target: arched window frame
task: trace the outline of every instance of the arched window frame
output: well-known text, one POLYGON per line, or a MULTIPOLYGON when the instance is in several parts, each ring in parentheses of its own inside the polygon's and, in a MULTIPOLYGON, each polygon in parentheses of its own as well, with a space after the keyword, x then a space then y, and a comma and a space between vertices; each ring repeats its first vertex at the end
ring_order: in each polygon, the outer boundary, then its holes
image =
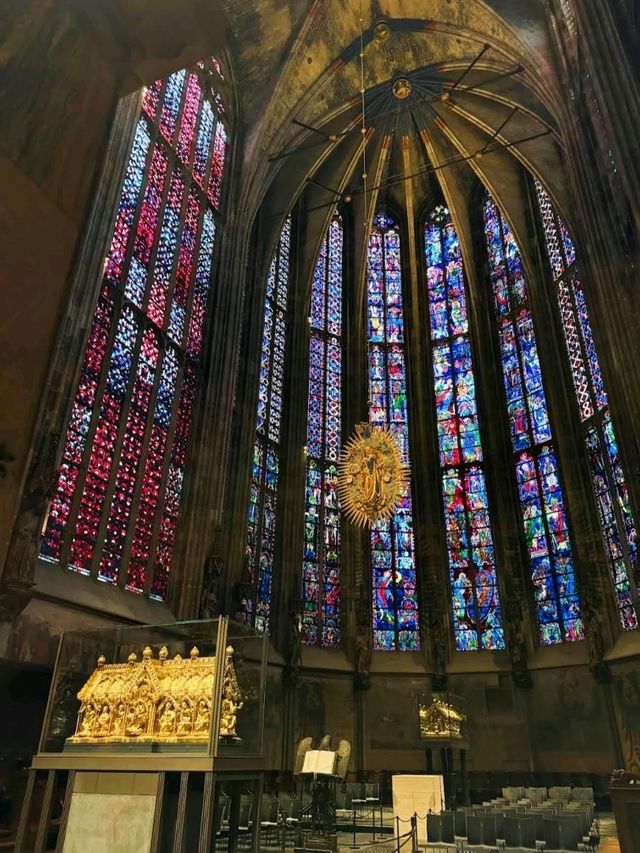
POLYGON ((590 322, 588 308, 576 259, 575 247, 566 224, 558 214, 540 181, 533 179, 545 242, 548 263, 561 321, 573 382, 605 550, 609 567, 620 625, 623 630, 633 630, 639 628, 638 592, 636 582, 638 567, 637 532, 605 386, 590 322))
POLYGON ((263 310, 255 438, 247 519, 246 559, 245 574, 249 584, 241 602, 241 614, 245 622, 264 632, 269 631, 271 620, 271 601, 278 515, 278 496, 280 472, 284 369, 287 340, 286 333, 288 320, 292 224, 292 217, 288 214, 281 230, 268 272, 263 310))
POLYGON ((305 478, 305 513, 302 570, 302 594, 301 639, 307 645, 337 646, 340 642, 341 554, 341 518, 337 490, 337 468, 342 442, 342 361, 344 245, 344 231, 341 216, 335 214, 323 239, 314 270, 311 289, 307 422, 305 478))
POLYGON ((531 572, 540 645, 552 645, 584 639, 584 629, 576 580, 566 507, 539 361, 536 336, 523 261, 509 224, 486 189, 482 200, 486 247, 489 263, 495 322, 499 340, 503 378, 511 436, 520 508, 531 572))
MULTIPOLYGON (((397 437, 405 464, 410 465, 409 434, 408 383, 404 327, 402 262, 400 228, 393 219, 381 211, 374 218, 368 243, 367 262, 367 323, 369 394, 369 418, 372 424, 387 428, 397 437)), ((413 502, 409 481, 404 496, 391 519, 371 526, 372 595, 373 599, 373 649, 380 651, 411 651, 420 649, 419 617, 415 544, 413 528, 413 502)))
POLYGON ((199 364, 207 318, 214 246, 229 138, 221 92, 224 85, 220 64, 214 59, 180 71, 142 91, 140 108, 105 258, 99 294, 84 353, 78 389, 71 408, 57 481, 43 526, 41 558, 161 601, 166 599, 175 543, 195 401, 201 381, 199 364))
POLYGON ((423 225, 427 297, 439 451, 439 461, 446 535, 454 638, 457 651, 505 649, 505 644, 492 529, 475 389, 475 379, 467 309, 468 297, 460 243, 449 209, 439 205, 427 217, 423 225))

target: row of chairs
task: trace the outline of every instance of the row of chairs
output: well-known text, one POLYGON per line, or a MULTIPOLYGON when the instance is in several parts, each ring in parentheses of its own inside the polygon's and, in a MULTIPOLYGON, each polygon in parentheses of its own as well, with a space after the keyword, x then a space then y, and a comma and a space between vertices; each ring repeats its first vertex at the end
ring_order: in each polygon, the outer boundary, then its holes
POLYGON ((536 851, 543 847, 553 851, 571 851, 596 850, 599 840, 597 829, 588 825, 588 811, 575 809, 571 810, 485 811, 478 809, 470 809, 427 816, 427 829, 428 847, 435 848, 450 844, 493 849, 500 848, 536 851))
POLYGON ((567 802, 572 801, 594 803, 594 790, 590 787, 553 786, 548 788, 544 787, 506 787, 502 789, 502 797, 509 802, 515 802, 527 798, 533 802, 542 802, 548 800, 567 802))

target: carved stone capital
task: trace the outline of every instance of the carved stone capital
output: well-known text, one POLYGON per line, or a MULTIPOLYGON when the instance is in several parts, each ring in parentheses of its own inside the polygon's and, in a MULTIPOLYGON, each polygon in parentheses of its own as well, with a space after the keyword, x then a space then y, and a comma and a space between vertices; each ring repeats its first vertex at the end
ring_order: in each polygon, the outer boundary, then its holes
POLYGON ((0 622, 13 622, 18 615, 24 610, 31 599, 33 584, 23 584, 19 582, 7 581, 3 579, 0 583, 0 622))
POLYGON ((292 664, 287 664, 284 668, 282 677, 284 689, 292 690, 296 688, 300 680, 301 672, 300 667, 292 664))
POLYGON ((431 676, 432 690, 435 692, 445 692, 448 688, 448 677, 446 673, 442 672, 434 672, 431 676))

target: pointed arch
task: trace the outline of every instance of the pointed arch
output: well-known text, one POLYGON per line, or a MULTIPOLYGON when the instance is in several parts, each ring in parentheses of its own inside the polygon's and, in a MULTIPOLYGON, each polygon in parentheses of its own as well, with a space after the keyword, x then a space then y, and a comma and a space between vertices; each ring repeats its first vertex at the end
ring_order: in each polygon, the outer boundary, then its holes
POLYGON ((521 513, 529 559, 538 626, 539 643, 549 645, 585 639, 581 605, 578 593, 564 497, 543 384, 535 332, 523 262, 511 229, 492 197, 485 191, 483 205, 485 234, 507 405, 521 513))
POLYGON ((246 554, 246 574, 249 586, 241 604, 244 621, 262 631, 269 631, 271 612, 271 598, 276 538, 277 509, 280 468, 280 452, 287 312, 288 308, 291 239, 291 215, 284 222, 268 273, 263 311, 263 317, 256 425, 248 515, 246 554))
POLYGON ((144 90, 105 260, 100 291, 87 342, 80 377, 66 433, 58 478, 46 519, 41 546, 41 558, 159 600, 166 599, 176 537, 195 399, 200 383, 198 371, 208 307, 216 224, 225 170, 227 139, 218 63, 212 59, 158 81, 144 90))
MULTIPOLYGON (((409 466, 409 416, 408 412, 400 231, 395 221, 380 212, 375 216, 368 244, 367 273, 368 356, 369 364, 369 415, 371 423, 388 428, 397 438, 405 463, 409 466)), ((420 648, 419 622, 411 487, 409 483, 391 520, 371 525, 371 546, 373 601, 373 645, 376 650, 415 650, 420 648)))
POLYGON ((340 643, 340 512, 337 493, 337 469, 342 439, 342 323, 343 277, 343 227, 341 218, 336 215, 330 224, 322 243, 313 276, 311 296, 307 425, 305 481, 305 518, 302 575, 302 602, 301 637, 305 644, 332 647, 340 643))
POLYGON ((424 227, 424 245, 427 275, 427 287, 442 491, 445 520, 455 646, 458 651, 504 649, 505 645, 490 512, 477 410, 474 373, 469 331, 465 277, 459 239, 448 208, 440 206, 431 212, 424 227))
POLYGON ((536 195, 545 238, 547 257, 557 299, 582 427, 603 539, 613 585, 620 624, 623 630, 633 630, 639 627, 638 593, 635 581, 638 567, 637 533, 614 427, 576 259, 575 247, 566 225, 553 206, 551 200, 539 181, 534 180, 536 195))

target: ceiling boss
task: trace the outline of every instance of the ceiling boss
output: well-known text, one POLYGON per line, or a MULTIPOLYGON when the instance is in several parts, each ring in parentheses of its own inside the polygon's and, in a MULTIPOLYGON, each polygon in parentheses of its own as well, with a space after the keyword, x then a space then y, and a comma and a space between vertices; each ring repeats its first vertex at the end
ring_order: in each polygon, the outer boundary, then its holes
POLYGON ((354 435, 345 446, 340 458, 338 487, 341 505, 347 517, 358 526, 374 523, 391 517, 401 499, 406 483, 407 473, 397 441, 388 430, 365 423, 356 425, 354 435))

